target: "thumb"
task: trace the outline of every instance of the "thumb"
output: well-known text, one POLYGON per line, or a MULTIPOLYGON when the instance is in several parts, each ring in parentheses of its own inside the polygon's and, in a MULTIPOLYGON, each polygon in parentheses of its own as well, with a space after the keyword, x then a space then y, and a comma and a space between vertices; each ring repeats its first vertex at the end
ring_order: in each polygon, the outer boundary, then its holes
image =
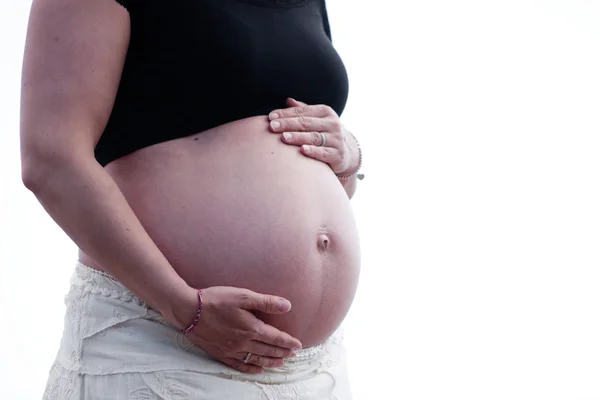
POLYGON ((293 107, 307 106, 307 104, 290 97, 291 98, 287 98, 286 103, 288 106, 293 107))
POLYGON ((291 303, 286 299, 276 296, 261 294, 257 293, 253 293, 250 298, 250 300, 243 308, 250 310, 254 310, 263 312, 271 314, 280 314, 288 312, 291 308, 291 303))

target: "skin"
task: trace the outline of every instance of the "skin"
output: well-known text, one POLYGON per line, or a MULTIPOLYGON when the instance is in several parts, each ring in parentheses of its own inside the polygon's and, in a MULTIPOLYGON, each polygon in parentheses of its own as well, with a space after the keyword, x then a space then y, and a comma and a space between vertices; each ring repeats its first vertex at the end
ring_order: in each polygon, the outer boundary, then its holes
POLYGON ((297 349, 320 343, 336 329, 350 306, 356 288, 359 265, 358 240, 348 199, 355 190, 355 180, 340 183, 333 172, 349 172, 358 160, 355 146, 336 116, 324 108, 288 100, 288 109, 274 110, 280 118, 254 117, 149 147, 118 159, 103 169, 94 159, 93 151, 112 109, 127 49, 130 31, 128 13, 113 0, 35 0, 32 6, 23 66, 21 117, 21 152, 23 181, 55 221, 80 248, 80 259, 87 265, 110 273, 179 329, 188 326, 197 310, 197 287, 203 288, 204 307, 198 327, 189 336, 192 342, 222 362, 243 372, 258 373, 265 367, 278 366, 297 349), (329 146, 302 148, 314 138, 309 132, 318 128, 326 134, 329 146), (271 122, 278 120, 281 128, 295 132, 289 143, 271 122), (248 365, 241 361, 249 351, 253 354, 248 365))
MULTIPOLYGON (((359 161, 358 145, 350 133, 342 124, 337 114, 330 107, 323 105, 310 105, 288 97, 286 102, 289 108, 281 110, 274 110, 269 115, 271 132, 281 133, 281 139, 285 144, 300 146, 302 153, 306 156, 328 164, 335 173, 342 176, 346 176, 356 172, 359 161), (322 139, 319 133, 326 134, 326 146, 321 146, 322 139)), ((356 176, 351 176, 353 178, 340 180, 350 199, 355 194, 357 181, 356 176)))

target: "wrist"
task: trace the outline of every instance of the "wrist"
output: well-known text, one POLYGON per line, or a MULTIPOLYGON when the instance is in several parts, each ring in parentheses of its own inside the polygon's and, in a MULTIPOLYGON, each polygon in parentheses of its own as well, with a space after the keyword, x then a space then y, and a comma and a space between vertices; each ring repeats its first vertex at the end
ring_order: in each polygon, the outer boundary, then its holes
POLYGON ((187 285, 186 286, 178 288, 169 299, 167 303, 164 305, 163 310, 159 310, 164 317, 173 325, 178 329, 181 330, 188 328, 198 314, 199 304, 198 290, 187 285))
POLYGON ((347 136, 350 136, 351 140, 348 140, 348 145, 350 149, 350 154, 352 154, 350 165, 347 169, 341 172, 336 173, 337 178, 341 181, 347 180, 355 176, 362 180, 364 175, 358 173, 362 166, 362 151, 359 143, 355 136, 347 130, 347 136))

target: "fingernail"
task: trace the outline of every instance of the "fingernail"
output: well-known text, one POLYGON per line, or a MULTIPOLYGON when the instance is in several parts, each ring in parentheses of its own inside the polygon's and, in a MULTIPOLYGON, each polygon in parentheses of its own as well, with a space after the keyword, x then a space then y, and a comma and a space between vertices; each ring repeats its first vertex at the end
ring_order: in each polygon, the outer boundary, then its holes
POLYGON ((283 133, 284 138, 287 140, 293 139, 292 138, 292 134, 288 132, 284 132, 286 133, 283 133))
POLYGON ((305 152, 310 152, 310 146, 306 145, 303 145, 302 148, 305 152))
POLYGON ((288 301, 284 299, 279 299, 277 302, 278 309, 281 311, 288 311, 291 307, 291 303, 288 301))
POLYGON ((268 116, 270 120, 272 120, 278 118, 279 118, 279 114, 277 113, 270 113, 269 116, 268 116))
POLYGON ((276 129, 280 127, 282 125, 277 121, 272 121, 271 123, 271 127, 274 129, 276 129))
POLYGON ((302 348, 302 344, 297 345, 295 348, 294 346, 294 350, 301 350, 302 348))

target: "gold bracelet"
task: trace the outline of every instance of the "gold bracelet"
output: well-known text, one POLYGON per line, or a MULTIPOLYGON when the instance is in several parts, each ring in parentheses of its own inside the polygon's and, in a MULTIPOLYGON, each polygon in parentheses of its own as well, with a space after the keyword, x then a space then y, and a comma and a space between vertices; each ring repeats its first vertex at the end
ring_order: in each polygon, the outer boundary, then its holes
POLYGON ((359 161, 358 165, 352 173, 345 175, 336 174, 336 176, 339 180, 344 181, 349 179, 356 175, 359 180, 365 179, 364 178, 364 174, 360 173, 358 173, 360 170, 362 166, 362 152, 360 144, 356 138, 353 134, 349 132, 355 141, 356 142, 359 155, 359 161))

